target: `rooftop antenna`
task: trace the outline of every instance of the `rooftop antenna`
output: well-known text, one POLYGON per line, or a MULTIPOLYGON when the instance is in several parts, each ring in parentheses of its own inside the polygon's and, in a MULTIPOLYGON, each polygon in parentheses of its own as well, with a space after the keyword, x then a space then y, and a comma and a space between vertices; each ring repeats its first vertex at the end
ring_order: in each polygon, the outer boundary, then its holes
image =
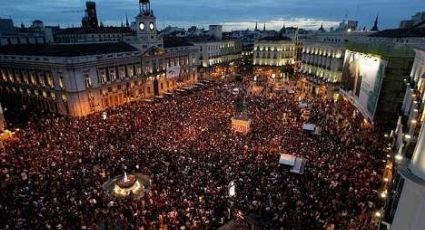
POLYGON ((359 1, 357 1, 357 3, 355 15, 354 19, 357 20, 358 13, 360 9, 359 1))

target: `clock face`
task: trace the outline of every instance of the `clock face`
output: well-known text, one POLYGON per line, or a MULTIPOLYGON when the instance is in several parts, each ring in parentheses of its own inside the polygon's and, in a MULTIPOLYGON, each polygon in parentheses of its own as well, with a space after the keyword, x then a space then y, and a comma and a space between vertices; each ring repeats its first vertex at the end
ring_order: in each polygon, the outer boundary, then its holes
POLYGON ((153 23, 150 23, 150 28, 152 31, 155 27, 153 23))
POLYGON ((139 26, 140 30, 144 30, 145 29, 145 25, 142 23, 141 22, 139 26))

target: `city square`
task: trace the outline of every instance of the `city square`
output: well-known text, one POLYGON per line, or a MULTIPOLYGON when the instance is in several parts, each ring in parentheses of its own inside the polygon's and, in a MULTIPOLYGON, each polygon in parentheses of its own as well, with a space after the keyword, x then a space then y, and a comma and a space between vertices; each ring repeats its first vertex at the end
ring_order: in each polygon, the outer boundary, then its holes
POLYGON ((60 224, 66 229, 84 226, 93 228, 93 224, 105 228, 117 225, 123 227, 157 229, 166 226, 172 229, 184 226, 188 229, 215 229, 226 222, 239 211, 246 219, 248 214, 261 216, 271 224, 266 228, 279 230, 281 225, 288 229, 320 228, 334 226, 338 228, 346 227, 367 229, 370 225, 370 214, 377 210, 380 200, 375 191, 379 189, 385 165, 382 161, 385 157, 380 149, 379 137, 371 131, 358 126, 361 117, 353 117, 353 108, 346 102, 314 100, 310 102, 313 113, 311 120, 317 122, 329 136, 314 136, 303 130, 296 96, 290 94, 249 96, 247 100, 249 116, 254 120, 252 133, 245 135, 231 131, 230 120, 234 112, 233 104, 234 96, 229 88, 219 82, 200 91, 155 102, 138 102, 108 110, 106 120, 99 113, 77 120, 54 117, 32 122, 26 129, 16 133, 18 140, 10 143, 9 153, 1 159, 8 169, 9 179, 4 182, 6 193, 1 194, 11 215, 8 219, 11 225, 19 226, 19 220, 25 220, 20 227, 31 226, 42 228, 46 226, 33 224, 47 222, 53 227, 60 224), (106 179, 121 174, 124 170, 144 173, 152 177, 152 189, 140 200, 113 200, 102 190, 101 185, 106 179), (279 165, 280 153, 288 153, 308 159, 308 168, 304 175, 291 174, 287 168, 279 165), (236 198, 229 198, 227 185, 234 179, 236 183, 236 198), (19 174, 14 174, 24 169, 26 179, 22 181, 19 174), (288 114, 288 123, 283 122, 282 113, 288 114), (32 212, 41 214, 32 218, 26 214, 32 212), (12 194, 19 199, 8 199, 12 194))
POLYGON ((125 17, 119 24, 107 25, 98 18, 99 8, 105 10, 103 1, 86 1, 80 26, 48 26, 38 19, 20 27, 14 25, 12 19, 0 18, 0 229, 90 229, 187 230, 192 229, 249 230, 337 230, 341 229, 358 230, 420 230, 424 225, 425 193, 425 106, 425 12, 418 12, 408 20, 401 20, 398 27, 380 26, 380 16, 374 16, 371 23, 345 18, 339 23, 317 21, 314 28, 251 22, 252 29, 229 29, 228 23, 209 24, 207 29, 194 26, 164 27, 157 22, 156 5, 165 4, 158 1, 140 0, 129 3, 137 14, 134 18, 125 17))

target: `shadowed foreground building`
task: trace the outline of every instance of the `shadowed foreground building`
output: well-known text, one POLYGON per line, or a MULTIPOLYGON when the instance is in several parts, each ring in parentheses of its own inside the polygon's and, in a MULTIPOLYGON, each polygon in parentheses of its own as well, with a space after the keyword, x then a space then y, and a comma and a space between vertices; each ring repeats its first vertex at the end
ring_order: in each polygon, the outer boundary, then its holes
POLYGON ((425 50, 421 49, 415 49, 416 55, 412 70, 409 77, 407 77, 404 84, 406 89, 396 128, 392 133, 393 143, 392 149, 395 156, 395 160, 397 164, 397 170, 396 175, 390 183, 391 186, 386 203, 380 228, 382 230, 411 230, 422 229, 425 224, 425 127, 424 123, 425 113, 424 109, 425 87, 425 50))

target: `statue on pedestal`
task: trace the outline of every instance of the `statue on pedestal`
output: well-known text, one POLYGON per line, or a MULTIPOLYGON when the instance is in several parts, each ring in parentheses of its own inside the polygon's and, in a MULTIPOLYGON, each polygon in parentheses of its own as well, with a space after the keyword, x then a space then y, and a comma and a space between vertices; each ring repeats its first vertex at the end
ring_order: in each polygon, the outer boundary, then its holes
POLYGON ((246 134, 251 131, 251 121, 248 117, 246 102, 245 97, 245 92, 239 91, 234 103, 235 105, 235 116, 232 118, 231 123, 232 128, 234 131, 246 134))
POLYGON ((1 104, 0 105, 0 134, 5 128, 6 130, 6 122, 4 116, 3 110, 1 104))

